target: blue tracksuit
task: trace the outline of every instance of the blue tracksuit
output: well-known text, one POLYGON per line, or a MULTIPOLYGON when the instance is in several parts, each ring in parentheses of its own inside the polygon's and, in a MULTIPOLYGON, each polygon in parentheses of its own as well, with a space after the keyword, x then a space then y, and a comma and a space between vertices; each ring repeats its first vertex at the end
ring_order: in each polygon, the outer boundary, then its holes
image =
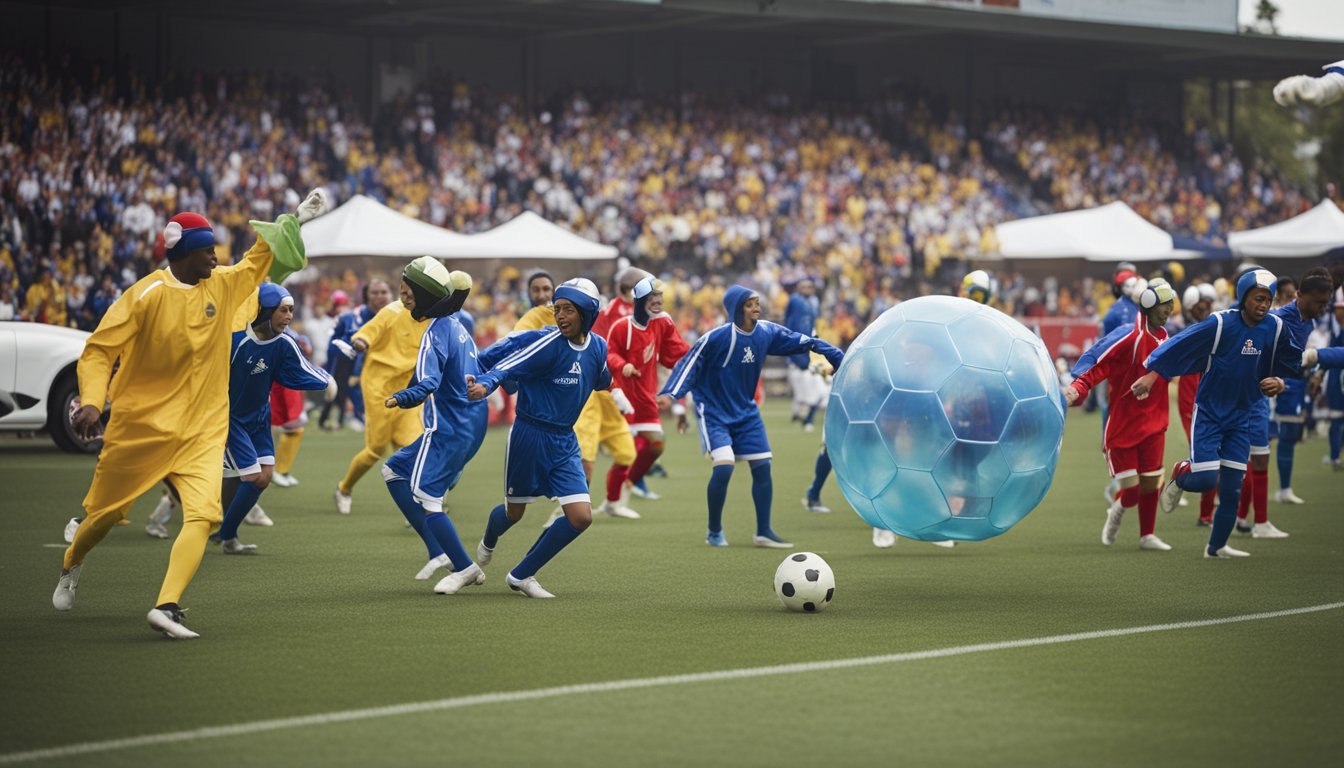
POLYGON ((1118 327, 1093 343, 1079 358, 1071 369, 1069 374, 1076 379, 1095 366, 1100 357, 1113 345, 1134 331, 1134 325, 1132 321, 1130 324, 1118 327))
MULTIPOLYGON (((799 293, 794 293, 790 298, 787 304, 784 324, 786 328, 796 333, 810 337, 814 332, 816 320, 819 315, 819 300, 817 296, 806 297, 799 293)), ((810 368, 810 356, 806 351, 788 357, 790 364, 802 370, 810 368)))
POLYGON ((407 479, 417 501, 428 511, 441 511, 443 496, 456 485, 465 466, 477 452, 484 438, 488 424, 487 400, 471 401, 467 399, 467 375, 477 376, 481 373, 476 346, 472 337, 455 317, 435 318, 427 328, 421 342, 415 370, 409 386, 393 394, 400 408, 411 408, 422 403, 423 434, 412 443, 396 452, 386 463, 387 471, 396 477, 407 479))
POLYGON ((1138 305, 1126 295, 1122 295, 1110 308, 1104 317, 1101 326, 1101 336, 1106 336, 1118 328, 1132 328, 1139 311, 1138 305))
POLYGON ((738 327, 743 306, 753 292, 739 286, 732 286, 725 293, 724 304, 733 322, 714 328, 699 339, 673 369, 661 393, 679 399, 689 392, 694 397, 700 428, 703 451, 719 458, 750 460, 769 458, 772 454, 754 396, 766 355, 792 355, 812 351, 821 354, 834 366, 839 366, 844 353, 825 341, 791 331, 775 323, 760 321, 749 334, 738 327))
POLYGON ((1264 399, 1259 388, 1260 379, 1270 376, 1300 376, 1301 349, 1293 344, 1282 317, 1272 313, 1257 325, 1246 325, 1238 308, 1213 313, 1209 318, 1188 328, 1156 349, 1145 362, 1147 368, 1170 380, 1178 376, 1196 373, 1202 374, 1197 392, 1191 430, 1192 436, 1191 471, 1196 472, 1215 470, 1221 465, 1244 471, 1249 455, 1249 426, 1253 408, 1264 399))
POLYGON ((270 420, 270 393, 273 380, 288 388, 298 390, 320 390, 326 388, 331 379, 327 373, 310 362, 303 354, 293 334, 287 330, 266 341, 259 340, 250 327, 233 333, 229 386, 230 408, 230 426, 225 455, 226 475, 250 474, 259 470, 259 464, 274 464, 274 451, 270 420))
POLYGON ((510 432, 506 450, 506 501, 524 503, 555 496, 562 505, 590 499, 577 440, 573 428, 592 390, 610 389, 612 378, 607 366, 607 345, 599 334, 589 333, 583 346, 573 344, 554 327, 513 334, 480 352, 479 365, 488 371, 475 379, 490 391, 506 382, 517 383, 516 421, 510 432))

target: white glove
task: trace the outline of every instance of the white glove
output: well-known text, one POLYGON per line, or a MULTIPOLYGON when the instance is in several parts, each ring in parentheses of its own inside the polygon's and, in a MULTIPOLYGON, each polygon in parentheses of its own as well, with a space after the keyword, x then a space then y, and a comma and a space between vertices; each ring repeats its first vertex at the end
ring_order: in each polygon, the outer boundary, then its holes
POLYGON ((636 411, 624 393, 622 389, 616 388, 610 390, 611 394, 619 412, 624 415, 630 415, 636 411))
POLYGON ((1316 348, 1309 348, 1303 353, 1302 360, 1302 368, 1307 369, 1316 366, 1318 359, 1318 353, 1316 348))
POLYGON ((1302 75, 1298 75, 1283 79, 1273 88, 1273 95, 1276 102, 1285 107, 1300 104, 1311 106, 1327 106, 1344 98, 1344 75, 1332 72, 1318 78, 1302 75))
POLYGON ((332 340, 332 344, 339 351, 348 358, 354 360, 357 356, 357 352, 352 345, 340 339, 332 340))
POLYGON ((337 395, 337 384, 334 377, 330 377, 324 395, 324 402, 329 403, 334 401, 337 395))
POLYGON ((305 223, 330 211, 330 199, 326 190, 320 186, 311 191, 305 199, 299 205, 295 212, 300 224, 305 223))
POLYGON ((674 402, 671 406, 671 413, 675 416, 680 417, 686 414, 687 408, 679 402, 674 402))

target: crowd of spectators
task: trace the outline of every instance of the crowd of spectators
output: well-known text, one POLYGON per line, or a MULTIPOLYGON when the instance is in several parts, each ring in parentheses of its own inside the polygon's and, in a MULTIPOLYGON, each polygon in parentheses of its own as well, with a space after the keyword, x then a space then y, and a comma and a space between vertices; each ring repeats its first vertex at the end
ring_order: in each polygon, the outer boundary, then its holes
MULTIPOLYGON (((847 343, 868 319, 907 296, 952 292, 969 261, 995 250, 994 225, 1039 211, 1039 202, 1063 210, 1123 199, 1160 226, 1217 243, 1228 231, 1286 218, 1310 206, 1310 198, 1265 169, 1244 166, 1226 145, 1195 125, 1169 136, 1154 123, 1106 124, 1052 111, 1004 110, 977 139, 960 117, 916 93, 893 91, 874 103, 847 109, 794 104, 778 93, 752 100, 695 93, 674 101, 572 89, 529 109, 514 95, 492 93, 449 78, 431 80, 438 88, 384 106, 373 120, 331 84, 271 74, 191 75, 151 84, 127 74, 119 82, 80 62, 35 65, 10 54, 0 61, 0 320, 15 317, 92 329, 118 294, 163 258, 155 237, 176 210, 202 210, 218 228, 221 259, 236 258, 254 240, 246 222, 293 208, 303 191, 323 183, 340 199, 363 193, 411 215, 462 232, 483 231, 530 210, 594 240, 615 245, 636 265, 673 279, 669 308, 688 334, 718 322, 721 292, 730 279, 755 283, 782 312, 785 285, 805 277, 823 282, 824 336, 847 343)), ((1109 288, 1081 278, 1030 285, 1019 275, 1000 275, 1002 306, 1017 315, 1087 317, 1105 310, 1109 288)), ((485 340, 508 329, 524 295, 522 271, 510 268, 479 283, 472 307, 485 340)), ((303 316, 319 318, 334 288, 356 289, 366 275, 327 274, 302 290, 303 316)))

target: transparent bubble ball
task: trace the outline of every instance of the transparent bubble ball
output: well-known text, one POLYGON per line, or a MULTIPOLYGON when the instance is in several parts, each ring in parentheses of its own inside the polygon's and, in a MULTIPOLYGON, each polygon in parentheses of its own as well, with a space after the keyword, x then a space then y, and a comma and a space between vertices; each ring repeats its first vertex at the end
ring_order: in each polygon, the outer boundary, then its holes
POLYGON ((825 420, 825 440, 841 492, 866 523, 914 539, 972 541, 988 539, 1007 531, 1040 503, 1051 485, 1062 441, 1065 407, 1054 365, 1040 339, 1016 320, 990 307, 960 298, 930 295, 904 302, 884 312, 855 339, 834 377, 825 420))

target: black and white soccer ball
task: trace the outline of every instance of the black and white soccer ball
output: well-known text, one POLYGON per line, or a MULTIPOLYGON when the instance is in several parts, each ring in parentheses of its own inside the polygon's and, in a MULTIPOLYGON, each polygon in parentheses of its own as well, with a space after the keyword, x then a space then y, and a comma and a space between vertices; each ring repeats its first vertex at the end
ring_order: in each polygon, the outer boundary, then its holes
POLYGON ((775 591, 783 605, 790 610, 802 612, 818 612, 826 608, 834 598, 835 580, 831 567, 817 554, 809 552, 790 554, 777 569, 774 580, 775 591))

